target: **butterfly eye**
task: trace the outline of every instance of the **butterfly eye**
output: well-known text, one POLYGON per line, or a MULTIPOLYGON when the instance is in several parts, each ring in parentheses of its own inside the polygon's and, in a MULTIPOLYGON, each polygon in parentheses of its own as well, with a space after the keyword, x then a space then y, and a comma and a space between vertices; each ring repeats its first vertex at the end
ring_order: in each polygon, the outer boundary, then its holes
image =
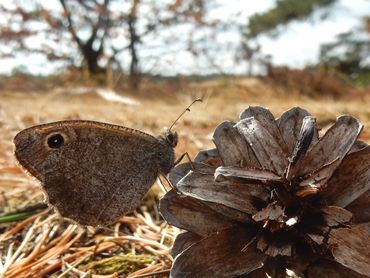
POLYGON ((54 134, 47 139, 47 143, 48 147, 52 148, 53 149, 59 148, 63 145, 65 141, 63 135, 59 134, 54 134))
POLYGON ((166 134, 166 139, 167 141, 171 147, 176 147, 176 146, 178 142, 178 136, 176 132, 170 132, 166 134))
POLYGON ((174 137, 172 133, 168 133, 170 134, 167 134, 167 138, 168 142, 171 142, 169 143, 173 142, 174 138, 174 137))

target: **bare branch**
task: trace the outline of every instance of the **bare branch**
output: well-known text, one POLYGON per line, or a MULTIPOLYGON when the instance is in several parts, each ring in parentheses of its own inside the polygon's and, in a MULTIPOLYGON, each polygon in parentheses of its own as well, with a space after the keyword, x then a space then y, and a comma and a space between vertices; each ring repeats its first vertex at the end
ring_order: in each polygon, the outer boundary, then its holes
POLYGON ((73 21, 71 17, 71 13, 66 4, 65 0, 59 0, 64 10, 64 15, 67 19, 68 23, 68 29, 72 36, 74 40, 78 45, 81 50, 83 48, 82 43, 80 39, 77 35, 77 33, 75 29, 73 21))

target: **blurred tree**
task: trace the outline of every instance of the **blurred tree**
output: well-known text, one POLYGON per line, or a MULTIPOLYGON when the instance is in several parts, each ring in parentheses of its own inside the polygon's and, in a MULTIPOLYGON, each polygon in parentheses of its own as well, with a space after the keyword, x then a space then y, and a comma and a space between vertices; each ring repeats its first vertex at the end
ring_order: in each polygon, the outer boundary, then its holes
POLYGON ((254 38, 259 35, 268 33, 272 34, 276 31, 277 27, 287 24, 293 20, 299 20, 307 18, 312 15, 312 13, 318 9, 329 6, 335 3, 338 0, 307 0, 303 1, 291 0, 277 0, 275 7, 263 13, 259 13, 254 15, 249 18, 249 22, 247 25, 247 29, 245 34, 247 38, 254 38))
MULTIPOLYGON (((337 68, 342 72, 350 75, 355 78, 361 73, 362 69, 362 65, 369 56, 370 52, 370 39, 361 39, 353 32, 340 33, 336 38, 336 41, 324 44, 321 46, 320 57, 321 62, 325 65, 331 67, 337 68)), ((363 65, 366 66, 369 70, 369 65, 363 65)))
POLYGON ((83 62, 87 67, 91 74, 102 72, 98 62, 102 56, 104 49, 104 44, 109 28, 108 6, 110 1, 105 0, 101 3, 94 1, 78 1, 58 0, 51 6, 45 6, 39 1, 31 1, 27 2, 15 0, 12 5, 0 4, 0 9, 2 16, 6 18, 7 22, 0 28, 0 40, 9 46, 10 51, 6 51, 8 56, 14 56, 20 52, 44 54, 50 61, 61 60, 65 60, 71 63, 78 63, 75 55, 71 50, 77 47, 83 62), (61 5, 59 10, 58 3, 61 5))
POLYGON ((43 14, 42 15, 44 19, 48 22, 50 27, 59 29, 62 29, 57 27, 66 27, 71 35, 72 39, 77 45, 79 50, 83 57, 84 62, 85 62, 90 73, 95 74, 100 73, 101 69, 98 64, 99 59, 103 53, 104 49, 104 41, 110 26, 109 23, 109 12, 108 10, 109 0, 104 0, 101 4, 97 1, 77 1, 59 0, 64 12, 63 15, 65 18, 66 23, 58 22, 59 18, 53 17, 50 12, 42 10, 43 14), (85 29, 86 25, 90 27, 90 31, 85 41, 76 29, 81 28, 85 29), (72 18, 74 18, 73 14, 80 16, 83 21, 78 23, 72 18), (74 13, 80 10, 82 13, 74 13))
MULTIPOLYGON (((172 0, 168 1, 154 0, 61 0, 46 1, 36 0, 31 1, 13 0, 10 4, 0 3, 0 13, 5 20, 0 25, 0 41, 7 45, 4 49, 0 49, 2 57, 12 57, 21 52, 30 53, 39 53, 46 56, 51 61, 62 60, 77 66, 85 66, 90 74, 94 75, 102 72, 107 64, 122 70, 124 62, 123 57, 128 57, 130 60, 128 68, 132 88, 137 88, 140 81, 140 60, 138 49, 150 41, 150 37, 159 37, 175 25, 207 25, 203 18, 208 10, 204 0, 172 0)), ((173 40, 168 40, 162 45, 167 47, 171 43, 178 45, 179 41, 173 40)))
POLYGON ((275 35, 279 35, 279 27, 284 26, 294 20, 302 20, 310 17, 316 10, 328 7, 336 2, 338 0, 308 0, 304 1, 290 0, 276 0, 276 3, 274 7, 262 13, 255 14, 250 17, 247 25, 242 32, 244 33, 244 40, 241 44, 239 56, 245 60, 249 66, 248 73, 251 74, 252 64, 257 63, 263 66, 266 70, 267 74, 271 71, 271 56, 265 56, 260 52, 260 48, 258 45, 252 48, 252 41, 261 34, 275 35))
POLYGON ((370 83, 370 59, 369 61, 370 53, 370 18, 366 17, 364 20, 364 26, 359 29, 337 35, 335 41, 321 45, 320 54, 320 60, 321 64, 329 68, 334 68, 351 77, 351 79, 366 85, 370 83))
MULTIPOLYGON (((370 83, 370 67, 369 63, 370 49, 370 17, 364 18, 364 27, 344 33, 338 35, 335 41, 327 43, 322 45, 320 51, 320 64, 328 68, 333 68, 349 76, 353 79, 358 79, 363 83, 370 83)), ((275 7, 263 13, 256 14, 250 17, 245 32, 246 42, 263 34, 275 35, 279 35, 279 27, 286 25, 294 20, 302 20, 312 17, 315 11, 322 10, 331 6, 339 0, 309 0, 305 1, 289 0, 277 0, 275 7)), ((322 19, 327 18, 323 15, 322 19)), ((269 72, 269 68, 266 70, 269 72)))
POLYGON ((235 54, 235 60, 238 61, 245 61, 247 65, 247 67, 246 72, 248 76, 252 76, 253 74, 253 65, 257 63, 260 63, 264 57, 260 57, 260 45, 253 46, 246 41, 245 40, 240 42, 239 46, 235 54))

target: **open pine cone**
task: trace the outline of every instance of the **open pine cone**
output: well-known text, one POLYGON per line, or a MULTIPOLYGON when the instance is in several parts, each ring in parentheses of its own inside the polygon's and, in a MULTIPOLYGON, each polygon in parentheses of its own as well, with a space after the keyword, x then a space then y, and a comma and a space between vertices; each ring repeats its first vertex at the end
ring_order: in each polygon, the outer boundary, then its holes
POLYGON ((370 241, 370 146, 357 140, 363 126, 354 118, 346 115, 338 118, 333 126, 320 139, 314 118, 302 108, 292 108, 276 120, 268 110, 260 107, 250 107, 241 114, 240 119, 236 124, 228 121, 221 123, 214 132, 215 149, 200 152, 193 163, 187 163, 177 166, 170 174, 170 179, 176 188, 166 194, 160 203, 160 211, 168 223, 186 230, 176 238, 172 252, 175 258, 170 277, 269 277, 344 277, 370 277, 370 249, 367 245, 370 241))

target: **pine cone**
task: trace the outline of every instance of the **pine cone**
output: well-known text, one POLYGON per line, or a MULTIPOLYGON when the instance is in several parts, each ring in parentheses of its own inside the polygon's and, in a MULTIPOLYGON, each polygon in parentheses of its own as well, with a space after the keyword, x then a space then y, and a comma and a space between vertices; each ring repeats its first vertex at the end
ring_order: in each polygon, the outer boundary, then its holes
POLYGON ((284 113, 277 121, 269 110, 259 107, 250 107, 241 114, 240 119, 236 124, 228 121, 221 123, 216 129, 213 137, 216 148, 200 152, 193 162, 179 165, 170 173, 170 181, 176 186, 160 201, 160 211, 168 223, 186 230, 176 238, 172 251, 174 259, 170 277, 269 277, 348 277, 370 277, 370 249, 367 245, 370 241, 370 147, 357 139, 363 127, 358 120, 348 115, 339 117, 331 128, 320 139, 314 118, 306 111, 300 108, 294 108, 284 113))

